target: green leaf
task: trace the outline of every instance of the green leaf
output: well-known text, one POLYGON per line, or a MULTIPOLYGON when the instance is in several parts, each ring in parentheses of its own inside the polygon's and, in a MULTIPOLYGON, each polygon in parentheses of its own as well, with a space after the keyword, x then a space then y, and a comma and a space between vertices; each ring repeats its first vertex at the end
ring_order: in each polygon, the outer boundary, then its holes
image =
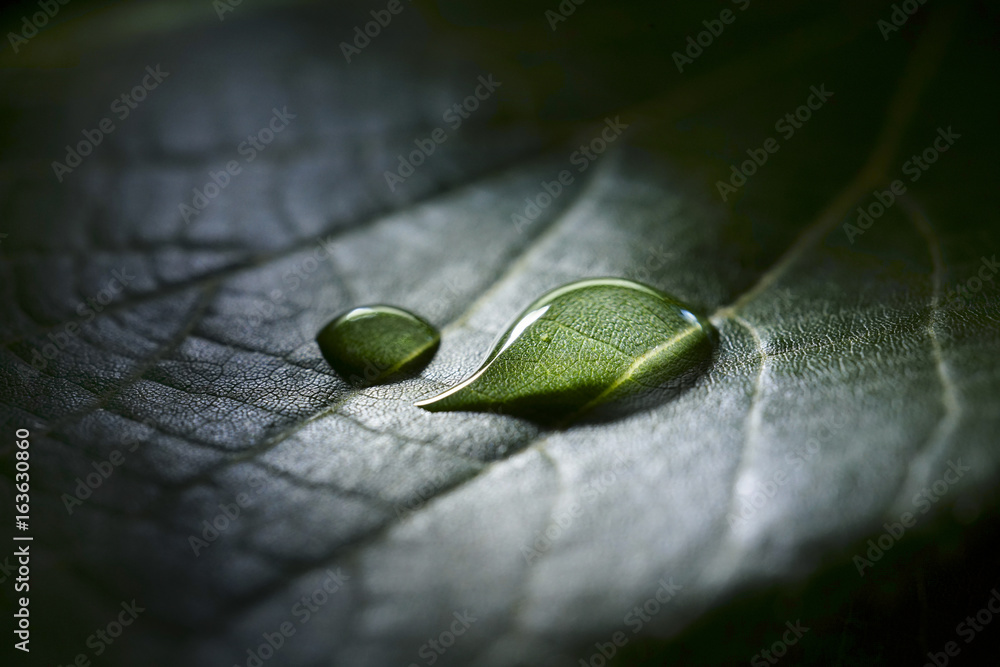
MULTIPOLYGON (((750 3, 682 74, 670 59, 719 15, 702 3, 584 3, 552 32, 538 3, 409 3, 350 64, 339 47, 380 8, 339 3, 244 15, 245 1, 220 23, 208 3, 191 9, 204 23, 129 39, 96 31, 69 13, 57 28, 87 36, 59 69, 36 67, 35 53, 55 32, 40 31, 18 54, 6 49, 0 77, 0 234, 0 405, 8 462, 0 479, 6 499, 16 496, 13 433, 30 430, 31 648, 38 664, 67 664, 133 600, 145 610, 100 656, 101 664, 240 665, 286 622, 295 630, 268 664, 376 667, 436 661, 435 666, 578 664, 625 632, 631 664, 745 664, 799 618, 810 630, 780 664, 921 664, 996 587, 995 552, 973 538, 996 533, 1000 418, 1000 298, 997 291, 996 111, 983 88, 997 73, 996 13, 982 4, 927 3, 886 41, 875 24, 891 10, 876 3, 750 3), (614 419, 550 427, 518 416, 421 410, 413 402, 459 384, 530 299, 574 280, 612 275, 649 285, 704 313, 718 333, 711 363, 674 397, 614 419), (354 387, 329 367, 314 338, 331 316, 364 303, 390 303, 419 314, 441 331, 441 348, 419 377, 372 387, 354 387), (51 169, 107 116, 116 127, 59 183, 51 169), (384 176, 441 127, 448 138, 394 190, 384 176), (143 81, 146 64, 170 75, 122 120, 109 105, 143 81), (284 107, 297 117, 248 163, 238 149, 284 107), (224 174, 231 159, 243 169, 187 224, 177 208, 224 174), (772 138, 781 146, 723 201, 718 187, 772 138), (430 648, 466 612, 476 619, 443 655, 430 648), (682 587, 647 620, 633 615, 661 590, 662 580, 682 587), (890 194, 894 201, 857 236, 843 228, 890 194), (442 115, 471 96, 481 105, 455 130, 442 115), (502 86, 486 101, 474 97, 479 78, 493 73, 502 86), (807 107, 811 88, 824 86, 834 95, 817 110, 807 107), (929 163, 940 130, 961 135, 929 163), (609 144, 602 135, 616 116, 627 128, 609 144), (801 124, 790 137, 774 126, 789 113, 801 124)), ((960 650, 969 663, 990 643, 990 628, 960 650)))
POLYGON ((668 381, 680 378, 711 353, 710 326, 676 300, 648 286, 621 279, 605 278, 573 282, 550 292, 530 304, 501 337, 481 367, 471 377, 442 394, 415 403, 430 412, 453 410, 478 410, 548 417, 584 412, 593 407, 659 389, 668 381))

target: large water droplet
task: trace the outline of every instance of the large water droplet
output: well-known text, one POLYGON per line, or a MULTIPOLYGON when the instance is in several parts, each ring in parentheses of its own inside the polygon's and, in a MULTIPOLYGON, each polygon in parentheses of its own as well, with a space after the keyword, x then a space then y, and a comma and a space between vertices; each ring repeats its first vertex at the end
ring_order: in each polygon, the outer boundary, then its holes
POLYGON ((393 306, 373 305, 353 309, 337 317, 321 329, 316 339, 324 358, 343 378, 356 385, 380 384, 418 371, 427 365, 438 349, 440 338, 438 330, 427 322, 413 314, 393 306))
POLYGON ((576 281, 547 293, 530 305, 501 337, 480 368, 462 383, 436 396, 415 403, 428 411, 495 411, 543 418, 581 412, 596 406, 654 390, 684 376, 711 356, 713 330, 710 324, 679 301, 651 287, 623 279, 607 278, 576 281))

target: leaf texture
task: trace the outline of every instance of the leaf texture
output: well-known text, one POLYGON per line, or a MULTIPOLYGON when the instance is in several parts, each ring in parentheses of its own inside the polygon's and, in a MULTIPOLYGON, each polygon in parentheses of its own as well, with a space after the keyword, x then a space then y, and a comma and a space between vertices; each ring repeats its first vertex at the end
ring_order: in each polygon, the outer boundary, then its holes
MULTIPOLYGON (((667 578, 682 588, 637 634, 668 639, 745 590, 806 579, 915 505, 914 496, 959 461, 968 468, 933 509, 987 506, 998 477, 1000 300, 994 282, 961 291, 1000 247, 994 209, 975 201, 992 191, 996 116, 981 103, 976 82, 990 78, 996 55, 971 37, 981 26, 973 12, 939 11, 909 40, 884 41, 871 20, 843 26, 833 14, 801 17, 835 39, 809 40, 796 28, 782 44, 806 43, 801 61, 749 43, 736 28, 658 97, 632 95, 635 73, 618 80, 625 133, 582 173, 569 161, 576 145, 599 135, 611 105, 579 94, 589 112, 572 138, 517 106, 539 86, 533 74, 510 78, 403 183, 391 191, 383 174, 442 122, 442 111, 470 94, 490 57, 458 62, 442 51, 414 49, 435 39, 436 24, 411 6, 350 64, 336 44, 366 14, 311 7, 287 8, 115 42, 64 70, 4 70, 3 207, 0 406, 6 430, 31 429, 33 549, 47 573, 35 594, 39 610, 71 608, 37 615, 54 661, 70 660, 122 600, 137 599, 148 611, 108 654, 109 664, 238 664, 285 621, 294 627, 273 665, 426 665, 426 645, 464 612, 476 618, 436 665, 576 665, 667 578), (412 403, 460 382, 529 299, 570 281, 613 275, 650 284, 709 314, 719 336, 711 363, 679 396, 617 419, 552 428, 505 414, 428 413, 412 403), (441 350, 420 376, 378 387, 352 387, 327 366, 313 338, 330 317, 364 303, 391 303, 420 314, 442 330, 441 350), (50 168, 150 63, 171 73, 61 184, 50 168), (243 160, 237 146, 283 108, 297 117, 188 224, 177 209, 230 160, 243 160), (771 135, 781 148, 725 203, 715 185, 771 135), (897 178, 909 187, 853 244, 843 229, 897 178), (835 94, 789 138, 774 123, 823 83, 835 94), (961 138, 914 182, 901 169, 952 126, 961 138), (510 220, 564 169, 575 179, 525 227, 510 220), (116 450, 125 460, 80 504, 67 508, 66 496, 116 450), (304 619, 301 604, 336 574, 344 584, 304 619), (784 480, 764 505, 747 512, 745 503, 780 473, 784 480)), ((583 40, 608 16, 578 9, 583 40)), ((680 44, 699 11, 664 43, 680 44)))

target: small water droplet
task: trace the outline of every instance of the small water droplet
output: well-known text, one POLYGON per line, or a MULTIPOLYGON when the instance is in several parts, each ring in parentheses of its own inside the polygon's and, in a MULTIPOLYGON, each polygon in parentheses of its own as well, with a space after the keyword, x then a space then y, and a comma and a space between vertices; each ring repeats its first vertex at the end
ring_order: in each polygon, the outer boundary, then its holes
POLYGON ((416 405, 432 412, 457 410, 490 411, 545 417, 583 412, 595 406, 656 389, 686 374, 710 356, 714 331, 710 324, 678 300, 652 287, 624 279, 604 278, 578 281, 550 291, 530 305, 501 337, 479 369, 466 380, 439 395, 419 401, 416 405))
POLYGON ((381 384, 419 371, 427 365, 438 349, 440 338, 438 330, 430 324, 412 313, 392 306, 372 305, 355 308, 335 318, 321 329, 316 339, 323 356, 339 375, 353 384, 360 385, 381 384))

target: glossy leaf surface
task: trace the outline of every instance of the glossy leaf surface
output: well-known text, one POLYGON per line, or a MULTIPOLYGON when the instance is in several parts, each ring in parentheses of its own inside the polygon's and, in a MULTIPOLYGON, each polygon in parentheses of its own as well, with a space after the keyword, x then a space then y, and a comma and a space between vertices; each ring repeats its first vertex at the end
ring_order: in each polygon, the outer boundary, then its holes
MULTIPOLYGON (((537 2, 410 4, 349 64, 339 46, 379 5, 300 7, 262 13, 245 1, 220 24, 208 2, 198 2, 188 24, 140 32, 142 15, 100 26, 104 11, 52 25, 18 54, 4 50, 0 266, 0 405, 9 463, 0 479, 4 499, 15 497, 11 443, 17 428, 30 429, 33 661, 67 665, 133 599, 146 610, 101 657, 102 664, 233 665, 287 621, 295 629, 270 664, 371 666, 425 664, 421 649, 466 611, 476 619, 436 666, 577 665, 617 632, 666 647, 749 592, 790 588, 829 599, 841 591, 899 593, 878 587, 922 553, 964 553, 966 532, 995 517, 990 500, 1000 478, 1000 368, 999 227, 996 218, 997 112, 982 89, 997 73, 995 17, 979 6, 928 3, 887 41, 876 25, 891 10, 873 3, 751 3, 701 56, 679 73, 670 55, 714 18, 704 3, 584 4, 553 32, 537 2), (413 402, 457 385, 530 299, 574 280, 612 275, 647 284, 706 314, 719 335, 712 364, 675 398, 610 422, 550 429, 514 416, 421 410, 413 402), (313 338, 331 315, 363 303, 392 303, 419 314, 442 332, 441 349, 421 376, 388 385, 355 388, 329 368, 313 338), (50 167, 107 115, 116 128, 60 183, 50 167), (920 522, 859 577, 853 561, 908 511, 920 522), (440 126, 449 138, 394 191, 384 176, 440 126), (456 130, 442 116, 492 72, 503 86, 456 130), (157 63, 170 75, 123 120, 108 109, 157 63), (179 211, 232 159, 243 169, 189 224, 179 211), (238 147, 285 107, 297 117, 249 164, 238 147), (623 619, 672 579, 681 589, 637 631, 623 619), (723 202, 719 189, 770 137, 781 145, 723 202), (843 229, 888 192, 896 179, 907 189, 858 236, 843 229), (573 180, 524 226, 511 222, 554 183, 565 170, 573 180), (940 133, 961 135, 914 181, 909 172, 940 133), (340 574, 343 585, 303 621, 298 604, 340 574), (591 163, 580 157, 617 117, 627 128, 591 163), (775 124, 804 105, 813 115, 790 135, 775 124), (122 462, 92 490, 85 481, 113 459, 122 462), (833 94, 818 110, 807 107, 812 86, 833 94), (823 586, 825 567, 846 568, 835 586, 823 586), (951 481, 932 504, 925 493, 947 474, 951 481)), ((845 612, 801 618, 811 629, 784 659, 789 664, 852 664, 848 637, 881 636, 877 627, 852 627, 845 612)), ((752 649, 726 658, 739 665, 780 637, 791 610, 761 603, 697 644, 698 652, 727 649, 730 629, 753 625, 752 649)), ((958 621, 981 607, 993 586, 930 589, 952 570, 927 570, 925 607, 938 611, 947 590, 960 592, 965 606, 909 626, 927 627, 926 650, 939 651, 958 621)), ((922 664, 926 655, 909 630, 891 660, 922 664)), ((990 642, 984 631, 961 657, 990 642)))

